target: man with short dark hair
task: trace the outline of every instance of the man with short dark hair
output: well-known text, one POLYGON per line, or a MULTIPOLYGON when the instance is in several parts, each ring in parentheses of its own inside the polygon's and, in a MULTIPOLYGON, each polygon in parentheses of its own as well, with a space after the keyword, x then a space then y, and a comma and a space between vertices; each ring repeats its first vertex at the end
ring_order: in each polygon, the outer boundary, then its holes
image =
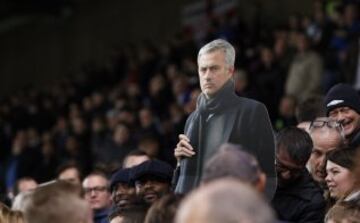
POLYGON ((272 202, 273 206, 277 213, 280 220, 292 222, 317 223, 323 222, 325 210, 325 202, 320 188, 313 180, 305 167, 312 151, 313 144, 310 136, 304 130, 293 127, 289 127, 279 132, 277 136, 276 164, 276 168, 278 179, 278 187, 272 202))
POLYGON ((152 204, 161 197, 171 191, 171 181, 173 174, 173 168, 168 164, 162 161, 158 160, 149 160, 133 168, 132 179, 135 183, 136 193, 138 195, 139 199, 143 201, 148 204, 152 204))
POLYGON ((73 162, 68 162, 66 163, 65 163, 60 166, 59 167, 57 171, 57 179, 67 181, 76 184, 80 186, 81 185, 82 177, 82 173, 80 168, 77 163, 73 162))

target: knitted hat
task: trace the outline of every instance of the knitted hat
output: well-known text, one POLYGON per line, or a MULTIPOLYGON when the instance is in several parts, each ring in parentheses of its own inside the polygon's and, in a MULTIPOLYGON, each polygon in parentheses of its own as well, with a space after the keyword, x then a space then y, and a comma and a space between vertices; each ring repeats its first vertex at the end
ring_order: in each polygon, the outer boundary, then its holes
POLYGON ((349 107, 354 110, 358 113, 360 114, 360 97, 356 90, 351 87, 350 85, 341 83, 332 87, 328 92, 324 100, 326 108, 326 113, 328 116, 330 112, 334 109, 340 107, 349 107))

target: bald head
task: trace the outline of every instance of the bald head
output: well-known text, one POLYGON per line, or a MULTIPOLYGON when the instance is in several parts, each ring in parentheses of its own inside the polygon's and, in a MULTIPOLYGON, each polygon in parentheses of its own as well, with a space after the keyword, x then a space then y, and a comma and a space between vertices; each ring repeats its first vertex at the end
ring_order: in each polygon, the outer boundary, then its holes
POLYGON ((274 222, 273 212, 262 196, 249 186, 233 179, 224 179, 212 182, 196 190, 187 197, 181 205, 176 217, 176 223, 189 223, 193 222, 202 223, 230 223, 234 222, 241 223, 269 223, 274 222))
POLYGON ((321 119, 317 119, 318 125, 311 126, 310 130, 310 134, 313 141, 314 146, 310 158, 308 162, 308 167, 312 176, 314 180, 320 183, 324 183, 326 173, 325 172, 325 164, 326 154, 330 151, 340 147, 344 144, 342 128, 339 125, 338 127, 331 125, 326 124, 332 120, 323 118, 321 119), (326 123, 322 126, 321 122, 326 123))

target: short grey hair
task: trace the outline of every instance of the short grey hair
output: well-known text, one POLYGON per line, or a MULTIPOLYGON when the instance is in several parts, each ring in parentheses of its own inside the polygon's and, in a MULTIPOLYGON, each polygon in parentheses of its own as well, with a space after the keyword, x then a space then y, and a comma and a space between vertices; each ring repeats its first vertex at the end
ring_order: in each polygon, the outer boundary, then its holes
POLYGON ((196 222, 203 223, 227 223, 240 222, 263 223, 274 223, 275 219, 273 211, 262 195, 249 185, 243 182, 228 178, 214 181, 199 188, 188 195, 180 205, 176 215, 175 222, 178 223, 189 223, 196 216, 196 222))
POLYGON ((225 62, 230 66, 234 66, 235 64, 235 50, 233 46, 227 41, 223 39, 217 39, 208 43, 202 47, 199 51, 197 59, 199 60, 200 57, 204 54, 210 53, 215 51, 222 50, 225 54, 225 62))

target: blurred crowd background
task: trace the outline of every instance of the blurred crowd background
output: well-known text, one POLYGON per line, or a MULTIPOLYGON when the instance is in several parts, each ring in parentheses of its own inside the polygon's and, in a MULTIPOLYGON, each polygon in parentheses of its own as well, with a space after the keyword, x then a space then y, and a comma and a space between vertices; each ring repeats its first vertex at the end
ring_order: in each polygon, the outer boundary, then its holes
MULTIPOLYGON (((197 51, 204 43, 217 38, 224 38, 233 44, 237 50, 236 71, 234 77, 236 93, 240 96, 248 97, 261 101, 267 106, 274 130, 278 131, 288 126, 296 125, 295 111, 298 103, 311 94, 324 94, 336 83, 345 82, 353 85, 356 90, 360 90, 360 81, 357 77, 359 56, 359 36, 360 30, 359 1, 338 0, 313 0, 310 11, 293 14, 283 21, 271 26, 262 23, 256 20, 250 24, 244 22, 240 14, 235 10, 230 10, 217 17, 210 8, 208 12, 208 25, 204 34, 199 38, 191 27, 178 27, 178 32, 163 41, 139 41, 119 46, 105 63, 93 62, 84 63, 81 70, 63 76, 41 86, 28 85, 0 98, 0 194, 11 194, 18 179, 31 176, 38 184, 55 179, 63 165, 74 163, 80 167, 81 175, 85 176, 94 170, 100 169, 110 173, 119 168, 125 156, 130 152, 136 150, 144 151, 151 159, 160 159, 175 167, 176 163, 173 152, 187 117, 196 108, 196 99, 200 92, 197 74, 197 51)), ((71 12, 71 7, 65 4, 59 14, 71 12)))

